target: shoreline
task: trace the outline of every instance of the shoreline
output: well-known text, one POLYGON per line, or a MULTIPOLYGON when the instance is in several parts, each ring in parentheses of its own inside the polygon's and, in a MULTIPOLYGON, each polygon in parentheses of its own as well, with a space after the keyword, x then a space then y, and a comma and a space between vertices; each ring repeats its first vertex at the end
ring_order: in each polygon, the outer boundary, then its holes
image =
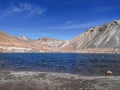
POLYGON ((120 76, 83 76, 70 74, 62 73, 43 72, 35 72, 23 71, 19 72, 11 71, 9 73, 5 72, 0 72, 0 90, 119 90, 120 88, 120 76))
POLYGON ((106 52, 108 53, 104 52, 0 52, 0 54, 4 53, 2 54, 7 53, 70 53, 73 54, 71 53, 76 54, 120 54, 120 52, 106 52))

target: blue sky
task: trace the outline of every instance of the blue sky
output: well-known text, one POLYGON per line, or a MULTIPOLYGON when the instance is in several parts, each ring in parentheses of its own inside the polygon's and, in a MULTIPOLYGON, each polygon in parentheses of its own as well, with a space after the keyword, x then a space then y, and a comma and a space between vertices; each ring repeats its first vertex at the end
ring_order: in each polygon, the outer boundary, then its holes
POLYGON ((54 38, 66 40, 69 40, 73 38, 81 33, 86 31, 88 29, 97 25, 101 25, 108 22, 115 20, 120 19, 120 0, 0 0, 0 30, 1 30, 10 34, 14 36, 19 36, 23 35, 33 39, 36 39, 44 37, 54 38))

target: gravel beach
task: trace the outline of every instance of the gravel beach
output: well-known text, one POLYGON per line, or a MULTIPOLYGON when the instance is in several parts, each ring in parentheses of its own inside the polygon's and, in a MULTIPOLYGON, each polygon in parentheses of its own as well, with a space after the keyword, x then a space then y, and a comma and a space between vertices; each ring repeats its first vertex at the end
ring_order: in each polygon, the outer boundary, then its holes
POLYGON ((85 76, 77 75, 62 73, 43 72, 23 71, 18 71, 20 72, 14 71, 0 71, 0 90, 120 90, 120 76, 85 76))

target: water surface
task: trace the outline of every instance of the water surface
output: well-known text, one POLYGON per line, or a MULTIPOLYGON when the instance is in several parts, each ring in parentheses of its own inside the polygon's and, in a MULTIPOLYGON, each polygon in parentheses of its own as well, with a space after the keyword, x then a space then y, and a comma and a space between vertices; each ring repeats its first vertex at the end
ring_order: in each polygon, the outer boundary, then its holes
POLYGON ((66 73, 78 74, 83 75, 105 75, 105 72, 108 70, 112 70, 114 75, 120 75, 120 55, 118 54, 88 54, 70 53, 1 53, 0 56, 0 68, 3 69, 3 68, 5 69, 19 71, 26 71, 24 70, 33 71, 44 71, 66 73))

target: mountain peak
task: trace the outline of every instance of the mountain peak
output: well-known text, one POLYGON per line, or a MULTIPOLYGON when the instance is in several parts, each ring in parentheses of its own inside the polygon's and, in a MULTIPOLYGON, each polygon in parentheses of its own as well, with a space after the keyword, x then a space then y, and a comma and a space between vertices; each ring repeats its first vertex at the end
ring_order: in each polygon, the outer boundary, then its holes
POLYGON ((51 38, 39 38, 38 40, 45 41, 49 41, 56 40, 59 41, 57 39, 51 38))
POLYGON ((114 23, 120 24, 120 20, 115 20, 114 23))
POLYGON ((24 36, 19 36, 18 38, 22 40, 30 40, 30 39, 24 36))

